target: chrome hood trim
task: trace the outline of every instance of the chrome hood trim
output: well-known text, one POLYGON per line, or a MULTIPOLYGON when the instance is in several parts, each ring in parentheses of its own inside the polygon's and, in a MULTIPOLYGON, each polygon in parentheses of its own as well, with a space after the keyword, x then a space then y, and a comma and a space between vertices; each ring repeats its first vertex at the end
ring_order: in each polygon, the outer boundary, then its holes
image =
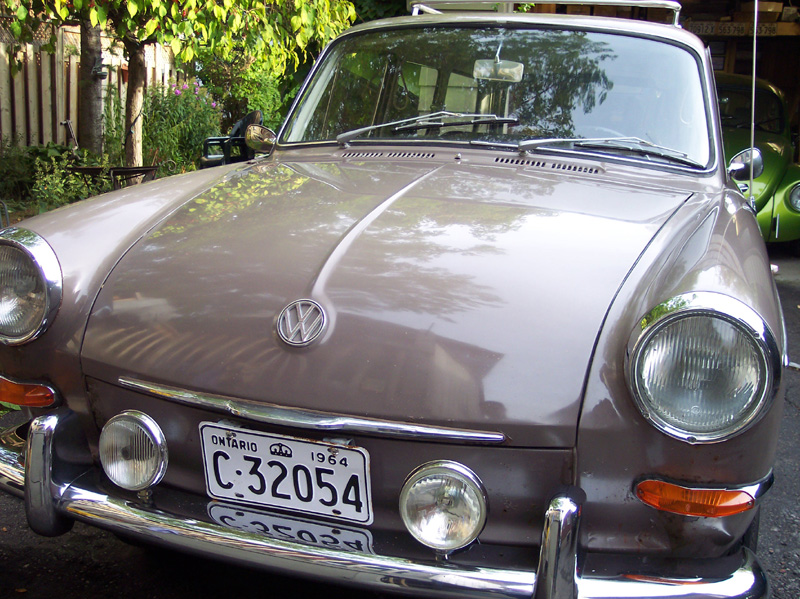
POLYGON ((121 376, 118 383, 127 388, 181 404, 202 408, 258 422, 319 431, 332 431, 395 438, 403 438, 430 441, 490 444, 503 443, 505 435, 498 432, 489 432, 430 426, 324 413, 308 410, 291 408, 211 394, 195 392, 164 385, 160 385, 121 376))

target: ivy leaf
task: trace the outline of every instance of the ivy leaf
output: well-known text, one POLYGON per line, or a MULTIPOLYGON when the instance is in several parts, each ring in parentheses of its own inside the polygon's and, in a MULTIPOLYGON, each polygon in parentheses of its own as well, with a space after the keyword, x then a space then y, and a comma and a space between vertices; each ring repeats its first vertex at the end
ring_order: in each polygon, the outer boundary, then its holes
POLYGON ((170 43, 171 48, 173 52, 174 56, 178 56, 180 53, 182 44, 181 43, 180 39, 176 38, 178 37, 173 37, 173 38, 170 43))
POLYGON ((17 18, 21 21, 25 21, 28 16, 28 10, 24 5, 20 4, 20 5, 17 9, 16 14, 17 18))
POLYGON ((129 15, 130 13, 131 18, 135 17, 138 12, 139 8, 137 4, 137 3, 132 0, 127 1, 127 8, 129 15))

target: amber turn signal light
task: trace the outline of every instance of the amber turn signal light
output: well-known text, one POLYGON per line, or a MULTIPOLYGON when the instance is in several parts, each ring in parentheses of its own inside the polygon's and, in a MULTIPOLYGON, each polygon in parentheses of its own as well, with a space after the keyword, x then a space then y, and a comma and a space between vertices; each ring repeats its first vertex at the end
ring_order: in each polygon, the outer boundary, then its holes
POLYGON ((636 493, 638 498, 646 504, 659 510, 691 516, 710 517, 721 517, 741 513, 754 507, 755 499, 746 492, 738 490, 714 489, 690 488, 658 480, 646 480, 636 484, 636 493))
POLYGON ((19 383, 10 380, 0 376, 0 401, 25 407, 48 407, 54 405, 56 401, 56 396, 54 390, 46 386, 33 384, 19 383))

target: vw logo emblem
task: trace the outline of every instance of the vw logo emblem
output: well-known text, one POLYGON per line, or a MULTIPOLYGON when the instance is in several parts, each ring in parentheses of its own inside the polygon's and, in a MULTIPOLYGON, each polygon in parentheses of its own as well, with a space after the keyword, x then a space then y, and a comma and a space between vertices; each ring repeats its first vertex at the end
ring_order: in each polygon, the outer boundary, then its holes
POLYGON ((321 305, 312 300, 305 299, 295 301, 284 308, 278 317, 277 326, 277 332, 280 338, 287 344, 294 347, 304 347, 313 342, 322 332, 326 323, 326 315, 321 305))

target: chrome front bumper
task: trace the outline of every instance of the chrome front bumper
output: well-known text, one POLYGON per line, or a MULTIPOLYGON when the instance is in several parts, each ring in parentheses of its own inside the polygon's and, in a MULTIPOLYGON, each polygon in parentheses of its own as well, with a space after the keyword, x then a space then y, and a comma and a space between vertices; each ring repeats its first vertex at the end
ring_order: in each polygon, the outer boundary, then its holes
POLYGON ((491 568, 461 566, 445 561, 420 562, 394 557, 345 552, 282 541, 193 519, 183 519, 142 502, 116 498, 101 491, 87 472, 79 473, 59 458, 58 439, 71 426, 72 413, 64 409, 32 420, 25 442, 13 429, 0 435, 0 489, 24 498, 29 526, 38 533, 53 536, 67 532, 75 520, 168 547, 252 566, 313 578, 386 591, 395 591, 440 597, 467 598, 602 599, 624 598, 737 599, 767 599, 770 595, 767 579, 754 554, 746 548, 726 558, 685 562, 644 560, 621 556, 581 555, 578 544, 583 492, 571 487, 555 496, 547 508, 537 572, 491 568))

